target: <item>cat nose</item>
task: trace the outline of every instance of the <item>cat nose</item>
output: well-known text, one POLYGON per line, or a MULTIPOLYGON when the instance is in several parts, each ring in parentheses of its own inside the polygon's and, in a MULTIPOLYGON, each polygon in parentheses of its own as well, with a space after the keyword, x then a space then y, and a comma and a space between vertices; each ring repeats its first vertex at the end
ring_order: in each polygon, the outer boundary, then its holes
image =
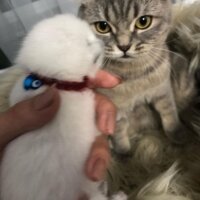
POLYGON ((131 45, 118 45, 118 47, 121 51, 126 52, 130 49, 131 45))

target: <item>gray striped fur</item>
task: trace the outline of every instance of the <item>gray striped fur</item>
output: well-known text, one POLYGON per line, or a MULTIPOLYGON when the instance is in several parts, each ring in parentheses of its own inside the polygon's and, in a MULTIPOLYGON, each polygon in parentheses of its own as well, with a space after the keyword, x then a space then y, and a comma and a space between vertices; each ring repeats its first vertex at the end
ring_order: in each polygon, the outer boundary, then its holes
MULTIPOLYGON (((119 110, 118 119, 118 126, 116 131, 114 140, 115 148, 118 152, 127 152, 131 147, 128 136, 137 135, 137 131, 134 121, 139 121, 133 117, 129 117, 132 115, 139 116, 134 108, 138 104, 151 104, 159 114, 162 124, 164 130, 169 139, 175 143, 181 143, 185 142, 185 132, 179 119, 170 80, 171 72, 170 54, 166 44, 166 40, 170 26, 171 20, 171 0, 83 0, 82 4, 79 11, 79 16, 84 19, 87 20, 99 38, 103 40, 105 45, 105 62, 104 69, 121 77, 124 81, 119 86, 111 90, 102 90, 100 91, 111 98, 119 110), (134 24, 138 18, 146 15, 153 16, 153 21, 151 26, 145 30, 136 29, 134 24), (94 23, 100 21, 105 21, 111 26, 112 30, 109 34, 100 34, 95 30, 94 23), (132 46, 126 53, 128 58, 123 57, 124 53, 118 46, 132 46), (129 127, 133 128, 128 132, 129 127)), ((143 121, 149 121, 141 118, 141 127, 144 126, 143 121)))

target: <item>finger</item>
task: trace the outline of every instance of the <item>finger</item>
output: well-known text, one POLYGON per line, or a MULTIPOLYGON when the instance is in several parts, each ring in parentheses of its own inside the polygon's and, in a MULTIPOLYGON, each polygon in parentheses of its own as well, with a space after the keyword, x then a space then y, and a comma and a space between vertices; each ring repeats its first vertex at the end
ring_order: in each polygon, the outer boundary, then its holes
POLYGON ((115 75, 113 75, 105 71, 101 70, 97 73, 97 74, 95 78, 94 79, 90 79, 90 80, 89 84, 91 88, 101 87, 104 88, 112 88, 116 86, 121 82, 120 78, 115 75))
POLYGON ((91 149, 91 151, 89 157, 89 158, 86 163, 85 174, 86 172, 87 177, 93 181, 98 181, 102 180, 105 175, 107 169, 109 164, 110 158, 110 154, 109 149, 108 142, 105 136, 98 136, 91 149))
POLYGON ((22 134, 42 126, 52 119, 55 115, 58 109, 59 105, 59 96, 57 90, 53 88, 50 88, 42 94, 31 99, 18 103, 5 113, 0 114, 0 128, 1 126, 0 135, 0 147, 4 146, 9 142, 17 137, 22 134))
POLYGON ((97 125, 99 129, 102 133, 104 133, 108 135, 112 135, 113 134, 115 129, 116 113, 116 108, 114 104, 106 97, 100 94, 96 94, 96 111, 97 125))

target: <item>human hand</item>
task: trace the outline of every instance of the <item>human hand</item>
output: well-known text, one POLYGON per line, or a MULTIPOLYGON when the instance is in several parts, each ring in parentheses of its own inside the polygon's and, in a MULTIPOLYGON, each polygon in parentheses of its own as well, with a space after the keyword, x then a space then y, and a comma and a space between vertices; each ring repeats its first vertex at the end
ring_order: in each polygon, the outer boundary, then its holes
MULTIPOLYGON (((6 112, 0 114, 0 151, 2 152, 5 147, 8 143, 16 138, 21 135, 27 132, 38 128, 42 126, 51 120, 55 115, 59 107, 59 103, 60 101, 59 97, 58 92, 55 88, 50 88, 42 94, 31 99, 21 102, 17 104, 11 108, 6 112)), ((109 151, 107 140, 105 136, 102 136, 97 138, 93 145, 85 167, 85 172, 88 177, 89 178, 94 181, 102 180, 108 165, 110 156, 109 151)), ((97 124, 101 132, 107 134, 111 134, 114 132, 115 124, 116 111, 115 107, 110 100, 109 100, 104 96, 96 93, 96 102, 97 124)), ((120 80, 111 75, 104 71, 100 71, 97 75, 95 79, 89 81, 92 88, 98 87, 111 88, 119 84, 120 80)))
POLYGON ((38 128, 42 126, 51 120, 55 115, 59 107, 59 103, 60 101, 58 93, 56 89, 54 88, 50 88, 42 94, 39 95, 33 98, 19 103, 12 107, 7 111, 5 113, 1 113, 0 116, 0 152, 2 152, 5 147, 8 143, 16 138, 21 135, 27 132, 38 128))
MULTIPOLYGON (((98 181, 102 179, 105 174, 107 167, 109 163, 109 159, 110 157, 108 144, 107 140, 105 136, 106 135, 110 135, 114 133, 116 116, 116 109, 113 103, 106 97, 102 95, 97 93, 96 96, 96 109, 97 125, 99 129, 104 135, 97 138, 92 147, 91 150, 90 154, 86 163, 86 167, 85 170, 86 174, 90 179, 94 181, 98 181)), ((98 72, 96 78, 90 81, 91 88, 92 87, 111 88, 117 86, 120 82, 120 80, 112 75, 102 70, 98 72)))
MULTIPOLYGON (((92 180, 93 181, 98 181, 102 180, 106 173, 107 168, 109 164, 110 156, 108 141, 107 140, 106 135, 111 135, 114 133, 116 116, 116 109, 113 103, 106 97, 100 94, 96 94, 96 109, 97 125, 99 129, 104 135, 97 137, 95 142, 94 142, 90 152, 90 154, 86 163, 85 168, 85 172, 88 178, 92 180)), ((104 71, 99 71, 95 79, 91 80, 91 87, 94 88, 98 87, 105 88, 111 88, 116 86, 120 83, 120 79, 119 79, 104 71)), ((88 200, 87 196, 84 195, 79 198, 79 200, 88 200)))

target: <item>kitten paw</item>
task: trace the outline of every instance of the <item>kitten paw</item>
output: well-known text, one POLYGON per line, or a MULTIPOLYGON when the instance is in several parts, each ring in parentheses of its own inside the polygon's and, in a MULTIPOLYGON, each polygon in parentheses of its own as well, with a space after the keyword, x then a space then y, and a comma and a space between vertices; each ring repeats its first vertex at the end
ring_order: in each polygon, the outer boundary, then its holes
POLYGON ((129 139, 128 133, 129 123, 127 118, 121 118, 117 123, 116 130, 114 135, 112 139, 114 150, 117 153, 122 154, 126 154, 130 151, 131 147, 131 145, 129 139))
POLYGON ((123 192, 121 191, 111 197, 110 200, 127 200, 128 198, 128 196, 123 192))
POLYGON ((120 140, 118 138, 117 142, 116 140, 113 140, 113 147, 115 148, 113 148, 116 153, 124 155, 129 155, 130 149, 131 151, 131 146, 130 142, 128 138, 124 138, 120 140))

